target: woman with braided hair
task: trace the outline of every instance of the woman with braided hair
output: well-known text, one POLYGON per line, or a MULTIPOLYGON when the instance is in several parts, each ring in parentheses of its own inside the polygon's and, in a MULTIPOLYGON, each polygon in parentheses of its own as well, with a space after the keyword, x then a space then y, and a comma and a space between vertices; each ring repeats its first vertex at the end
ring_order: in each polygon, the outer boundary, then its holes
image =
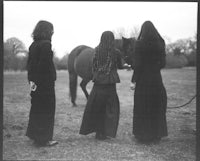
POLYGON ((100 43, 95 49, 95 55, 93 59, 93 80, 94 84, 88 99, 84 113, 82 122, 80 130, 80 134, 86 135, 93 132, 96 132, 96 139, 103 140, 107 138, 107 136, 111 137, 115 137, 117 132, 119 117, 120 108, 119 105, 119 101, 116 89, 116 83, 120 82, 119 76, 117 72, 117 68, 122 69, 123 67, 119 51, 114 48, 114 34, 110 31, 104 31, 101 37, 100 43))

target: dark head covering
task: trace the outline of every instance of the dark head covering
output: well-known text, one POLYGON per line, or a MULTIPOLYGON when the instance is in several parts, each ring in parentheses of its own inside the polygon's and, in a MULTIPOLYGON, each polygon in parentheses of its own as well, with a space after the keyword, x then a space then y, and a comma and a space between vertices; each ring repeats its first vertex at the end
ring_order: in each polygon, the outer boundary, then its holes
POLYGON ((47 21, 42 20, 38 22, 34 29, 32 34, 33 40, 50 40, 51 42, 51 38, 53 33, 54 28, 53 30, 53 24, 47 21))
POLYGON ((164 41, 162 37, 161 37, 159 33, 151 21, 145 21, 142 26, 139 36, 138 35, 138 40, 151 41, 164 41))
MULTIPOLYGON (((164 40, 159 33, 151 21, 145 21, 142 26, 141 28, 140 35, 139 33, 138 39, 140 46, 142 45, 140 44, 144 44, 146 45, 139 48, 141 48, 146 49, 150 55, 155 55, 157 58, 157 54, 155 53, 162 54, 163 54, 165 49, 165 42, 164 40)), ((136 45, 137 47, 137 44, 136 45)))
POLYGON ((134 66, 138 66, 139 63, 142 59, 143 65, 152 64, 156 65, 157 64, 165 59, 165 42, 164 40, 158 32, 157 30, 151 21, 145 21, 142 26, 141 29, 141 30, 135 45, 134 60, 134 66))
POLYGON ((100 72, 107 74, 109 74, 111 70, 111 68, 114 63, 114 34, 110 31, 105 31, 104 33, 103 31, 101 38, 100 43, 95 49, 95 56, 93 62, 93 71, 100 72))

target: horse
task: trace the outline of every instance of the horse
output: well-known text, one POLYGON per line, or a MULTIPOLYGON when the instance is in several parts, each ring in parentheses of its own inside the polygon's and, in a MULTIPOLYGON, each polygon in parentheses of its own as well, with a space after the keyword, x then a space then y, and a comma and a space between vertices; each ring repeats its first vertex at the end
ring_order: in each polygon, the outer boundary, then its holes
MULTIPOLYGON (((69 78, 69 91, 71 99, 71 102, 73 106, 77 106, 75 100, 76 102, 77 84, 77 78, 78 76, 82 78, 80 85, 81 88, 84 93, 86 98, 88 99, 89 95, 86 88, 87 84, 92 80, 92 63, 95 50, 94 48, 84 45, 79 45, 72 50, 68 56, 67 64, 68 68, 69 78)), ((128 65, 132 65, 132 59, 133 51, 135 40, 135 38, 126 38, 122 37, 122 39, 115 39, 115 44, 114 42, 115 47, 119 50, 122 56, 122 58, 128 65)))

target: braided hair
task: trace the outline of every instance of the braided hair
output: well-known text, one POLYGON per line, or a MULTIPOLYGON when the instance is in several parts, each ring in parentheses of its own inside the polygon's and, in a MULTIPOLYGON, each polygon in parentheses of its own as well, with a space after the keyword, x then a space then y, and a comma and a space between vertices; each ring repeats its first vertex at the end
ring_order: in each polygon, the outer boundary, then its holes
POLYGON ((104 74, 109 74, 114 64, 115 59, 114 50, 114 34, 110 31, 106 31, 102 33, 101 39, 99 44, 95 49, 95 55, 93 61, 93 72, 100 72, 104 74))

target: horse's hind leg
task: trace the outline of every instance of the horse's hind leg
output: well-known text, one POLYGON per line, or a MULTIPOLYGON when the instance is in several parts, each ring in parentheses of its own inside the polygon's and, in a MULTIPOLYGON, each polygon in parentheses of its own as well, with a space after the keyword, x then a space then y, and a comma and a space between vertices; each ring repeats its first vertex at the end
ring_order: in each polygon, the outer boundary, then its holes
POLYGON ((80 84, 81 87, 87 99, 88 99, 89 95, 86 89, 86 86, 90 80, 82 80, 80 84))
POLYGON ((75 102, 76 101, 77 89, 77 74, 72 72, 69 72, 69 85, 70 89, 69 87, 70 91, 71 101, 74 107, 77 106, 75 102))

